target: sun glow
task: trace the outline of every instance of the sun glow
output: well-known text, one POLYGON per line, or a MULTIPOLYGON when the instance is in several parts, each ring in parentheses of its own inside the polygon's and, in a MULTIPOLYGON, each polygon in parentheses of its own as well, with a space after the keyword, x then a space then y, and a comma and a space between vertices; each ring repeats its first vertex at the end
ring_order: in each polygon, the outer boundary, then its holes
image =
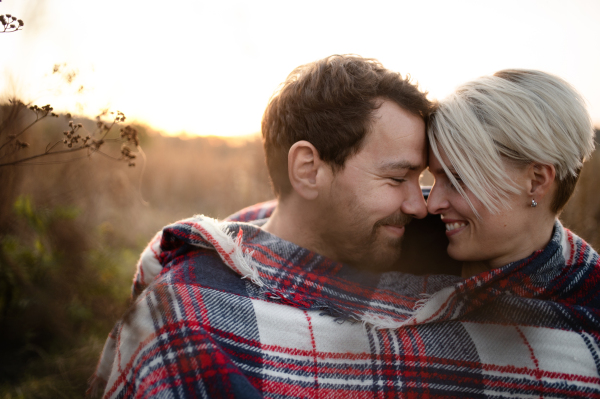
POLYGON ((594 121, 600 126, 600 56, 596 41, 600 34, 600 2, 583 0, 568 2, 541 0, 399 2, 374 1, 365 6, 363 2, 305 1, 301 7, 287 2, 267 1, 202 2, 182 1, 163 2, 106 0, 101 2, 42 0, 4 0, 0 5, 0 14, 12 13, 26 22, 23 31, 0 35, 4 55, 0 61, 0 92, 4 98, 15 95, 37 104, 50 103, 58 110, 91 116, 106 108, 122 110, 130 120, 137 120, 170 134, 237 136, 258 133, 264 109, 272 93, 295 66, 335 53, 354 53, 380 59, 386 67, 410 74, 434 98, 441 98, 463 81, 507 67, 537 68, 559 75, 579 89, 588 100, 594 121), (55 64, 60 69, 53 74, 55 64))

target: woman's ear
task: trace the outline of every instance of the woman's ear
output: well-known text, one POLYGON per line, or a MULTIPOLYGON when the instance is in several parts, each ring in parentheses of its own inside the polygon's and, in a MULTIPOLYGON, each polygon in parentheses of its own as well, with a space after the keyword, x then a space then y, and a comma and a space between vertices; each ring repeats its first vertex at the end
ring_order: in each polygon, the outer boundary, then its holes
POLYGON ((294 190, 302 197, 307 200, 313 200, 317 198, 319 193, 319 184, 322 179, 324 173, 323 168, 327 164, 322 161, 316 148, 310 142, 302 140, 293 144, 288 153, 288 173, 291 184, 294 190))
POLYGON ((529 165, 528 170, 528 179, 530 184, 528 188, 528 194, 536 201, 540 200, 552 191, 554 182, 556 178, 556 173, 554 165, 534 163, 529 165))

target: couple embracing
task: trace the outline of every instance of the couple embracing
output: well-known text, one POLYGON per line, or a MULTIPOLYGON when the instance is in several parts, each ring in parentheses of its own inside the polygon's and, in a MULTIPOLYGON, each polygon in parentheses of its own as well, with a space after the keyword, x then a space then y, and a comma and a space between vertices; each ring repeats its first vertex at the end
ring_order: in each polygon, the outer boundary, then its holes
POLYGON ((600 259, 588 244, 561 225, 557 218, 574 190, 584 161, 594 149, 594 131, 582 97, 563 79, 535 70, 506 70, 468 82, 439 103, 431 103, 414 84, 372 59, 336 55, 296 68, 272 98, 263 116, 262 129, 267 164, 277 200, 248 208, 221 222, 200 215, 168 226, 153 239, 141 256, 134 282, 132 307, 109 335, 92 386, 105 389, 105 397, 232 398, 375 398, 600 397, 600 259), (436 180, 430 191, 420 188, 419 177, 427 166, 436 180), (445 234, 447 248, 429 247, 418 242, 445 234), (438 256, 433 268, 427 260, 445 250, 450 258, 438 256), (422 233, 417 240, 411 235, 418 227, 422 233))

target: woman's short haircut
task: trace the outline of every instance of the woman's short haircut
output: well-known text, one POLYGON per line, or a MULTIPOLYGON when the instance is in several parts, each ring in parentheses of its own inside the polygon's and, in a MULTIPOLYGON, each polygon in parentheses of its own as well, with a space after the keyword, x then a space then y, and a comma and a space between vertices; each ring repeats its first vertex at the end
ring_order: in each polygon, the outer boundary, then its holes
POLYGON ((342 169, 347 158, 359 151, 372 122, 372 116, 381 104, 381 99, 391 100, 406 110, 421 117, 426 121, 434 106, 426 97, 427 93, 419 90, 416 84, 411 82, 409 77, 403 78, 400 74, 386 69, 376 60, 353 55, 333 55, 326 58, 300 66, 293 70, 272 97, 265 111, 262 121, 262 133, 267 165, 275 193, 279 197, 284 196, 292 190, 288 175, 288 153, 291 146, 298 141, 305 140, 315 146, 321 159, 330 164, 335 171, 342 169))
POLYGON ((561 78, 537 70, 506 69, 489 76, 481 77, 458 87, 455 92, 440 102, 428 125, 428 134, 432 151, 442 164, 448 177, 476 213, 475 208, 447 166, 441 161, 440 148, 444 151, 448 159, 467 187, 486 208, 495 214, 503 207, 510 193, 519 193, 521 189, 506 176, 505 169, 506 161, 518 164, 538 163, 555 166, 557 190, 551 204, 552 213, 559 214, 574 191, 583 162, 594 151, 594 128, 583 97, 569 84, 561 78))

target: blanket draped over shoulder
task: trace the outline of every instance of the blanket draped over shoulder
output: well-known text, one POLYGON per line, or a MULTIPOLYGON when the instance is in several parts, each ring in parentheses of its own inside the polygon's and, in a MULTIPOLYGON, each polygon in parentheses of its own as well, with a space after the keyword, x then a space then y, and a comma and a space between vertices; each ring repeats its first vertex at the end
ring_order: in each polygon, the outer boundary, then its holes
POLYGON ((94 378, 96 385, 106 381, 106 398, 173 397, 240 398, 429 397, 600 398, 600 261, 597 252, 557 221, 548 247, 520 261, 465 279, 450 275, 416 276, 395 272, 378 274, 361 271, 328 259, 262 231, 257 224, 241 221, 266 216, 259 207, 223 223, 200 215, 168 226, 152 240, 142 255, 134 283, 134 304, 109 336, 94 378))

